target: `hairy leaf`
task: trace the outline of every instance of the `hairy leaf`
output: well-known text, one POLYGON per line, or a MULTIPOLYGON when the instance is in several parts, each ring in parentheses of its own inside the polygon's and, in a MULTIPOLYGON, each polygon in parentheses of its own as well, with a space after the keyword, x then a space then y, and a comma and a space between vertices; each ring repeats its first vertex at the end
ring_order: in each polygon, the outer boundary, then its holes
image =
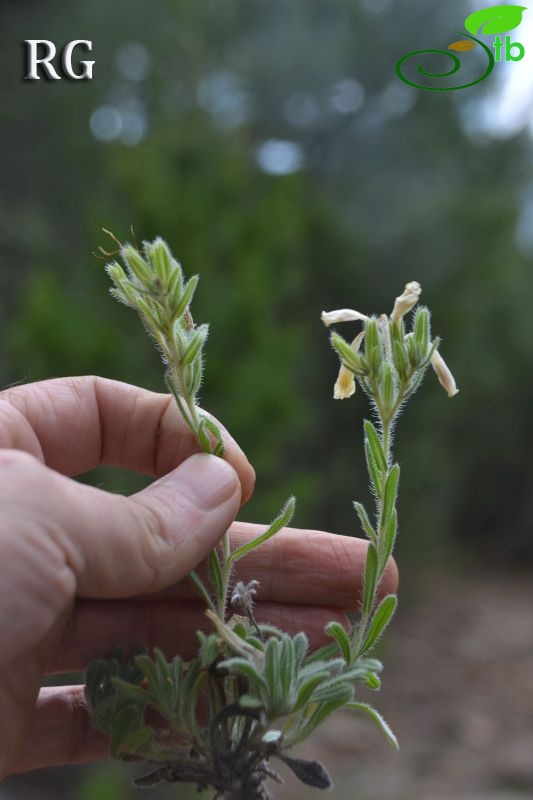
POLYGON ((383 499, 383 503, 382 526, 385 526, 389 520, 395 507, 400 471, 399 465, 395 464, 391 469, 386 480, 383 499))
POLYGON ((362 528, 369 538, 371 542, 376 543, 376 535, 372 525, 371 524, 369 518, 365 509, 362 503, 354 501, 353 505, 358 515, 362 528))
POLYGON ((337 640, 347 664, 349 664, 351 659, 351 650, 350 643, 347 632, 342 625, 336 621, 332 621, 326 625, 325 632, 337 640))
POLYGON ((377 710, 367 703, 357 702, 351 702, 346 705, 347 709, 358 711, 370 717, 383 733, 389 742, 395 749, 399 749, 399 746, 397 738, 388 724, 377 710))
POLYGON ((368 613, 371 609, 374 597, 376 586, 378 559, 377 551, 374 545, 371 542, 368 546, 365 565, 364 584, 363 607, 364 612, 368 613))
POLYGON ((290 522, 294 514, 295 506, 295 498, 291 496, 279 514, 266 531, 261 535, 243 545, 232 552, 230 556, 230 561, 235 562, 254 549, 272 537, 290 522))
POLYGON ((374 457, 375 463, 380 473, 386 472, 387 468, 387 462, 379 436, 373 424, 368 420, 364 420, 364 430, 374 457))
POLYGON ((387 595, 380 603, 373 616, 361 650, 361 654, 372 648, 380 637, 394 615, 397 605, 397 599, 396 595, 387 595))

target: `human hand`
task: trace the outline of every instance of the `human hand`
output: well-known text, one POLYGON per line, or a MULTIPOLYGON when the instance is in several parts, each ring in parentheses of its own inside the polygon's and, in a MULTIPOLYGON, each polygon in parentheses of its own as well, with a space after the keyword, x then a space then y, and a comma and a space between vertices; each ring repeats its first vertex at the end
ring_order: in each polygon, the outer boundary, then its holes
MULTIPOLYGON (((226 461, 199 452, 194 438, 183 422, 171 397, 101 378, 85 377, 45 381, 0 391, 0 581, 2 604, 0 611, 0 715, 11 723, 0 730, 0 776, 56 764, 94 760, 106 756, 108 741, 91 727, 81 686, 41 687, 45 675, 82 670, 93 658, 104 657, 117 644, 130 653, 158 646, 168 655, 193 655, 196 629, 204 627, 203 604, 187 575, 229 527, 234 544, 240 545, 262 528, 233 521, 241 502, 247 501, 253 489, 254 473, 242 451, 225 431, 226 461), (128 498, 73 481, 68 477, 88 471, 99 463, 127 468, 159 478, 147 488, 128 498)), ((260 579, 257 618, 290 630, 306 630, 314 645, 321 643, 323 626, 333 618, 345 622, 344 610, 356 608, 367 544, 362 541, 314 531, 285 530, 241 562, 238 579, 260 579)), ((383 592, 395 591, 397 570, 392 563, 384 580, 383 592)))

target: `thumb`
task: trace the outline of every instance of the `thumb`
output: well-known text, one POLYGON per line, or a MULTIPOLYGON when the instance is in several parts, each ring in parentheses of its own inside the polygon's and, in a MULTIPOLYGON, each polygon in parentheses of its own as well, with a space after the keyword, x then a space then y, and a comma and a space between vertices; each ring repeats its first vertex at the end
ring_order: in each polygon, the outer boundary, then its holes
POLYGON ((140 492, 128 498, 78 484, 73 484, 80 492, 70 507, 70 514, 64 525, 69 550, 67 557, 76 574, 78 595, 94 597, 117 598, 152 592, 166 587, 186 576, 204 557, 230 526, 240 506, 241 494, 240 485, 236 472, 226 461, 209 454, 194 454, 175 469, 140 492))

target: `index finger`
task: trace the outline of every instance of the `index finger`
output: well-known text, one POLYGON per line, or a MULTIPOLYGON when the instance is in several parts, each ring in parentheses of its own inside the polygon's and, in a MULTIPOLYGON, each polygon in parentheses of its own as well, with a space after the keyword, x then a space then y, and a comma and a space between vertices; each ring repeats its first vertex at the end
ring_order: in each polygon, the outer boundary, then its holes
MULTIPOLYGON (((70 477, 91 470, 99 464, 122 467, 155 477, 162 477, 199 450, 196 439, 184 421, 171 395, 154 392, 122 382, 95 376, 81 376, 54 379, 13 387, 0 392, 0 447, 24 450, 36 456, 48 466, 70 477)), ((244 453, 218 420, 226 448, 225 458, 234 467, 241 481, 243 503, 249 498, 253 490, 255 474, 244 453)))

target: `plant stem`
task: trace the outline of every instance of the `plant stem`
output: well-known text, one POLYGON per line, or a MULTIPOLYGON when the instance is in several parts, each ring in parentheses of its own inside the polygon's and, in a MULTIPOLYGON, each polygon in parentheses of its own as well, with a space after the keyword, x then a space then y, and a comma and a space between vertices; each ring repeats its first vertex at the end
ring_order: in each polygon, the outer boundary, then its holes
POLYGON ((384 491, 391 454, 391 428, 395 412, 384 418, 380 409, 378 409, 381 431, 381 442, 387 466, 387 471, 382 473, 380 491, 377 502, 377 517, 378 521, 377 538, 378 569, 371 603, 368 611, 363 611, 357 626, 356 632, 351 651, 353 661, 359 656, 366 635, 368 624, 373 614, 378 588, 386 565, 383 561, 383 532, 384 491))

